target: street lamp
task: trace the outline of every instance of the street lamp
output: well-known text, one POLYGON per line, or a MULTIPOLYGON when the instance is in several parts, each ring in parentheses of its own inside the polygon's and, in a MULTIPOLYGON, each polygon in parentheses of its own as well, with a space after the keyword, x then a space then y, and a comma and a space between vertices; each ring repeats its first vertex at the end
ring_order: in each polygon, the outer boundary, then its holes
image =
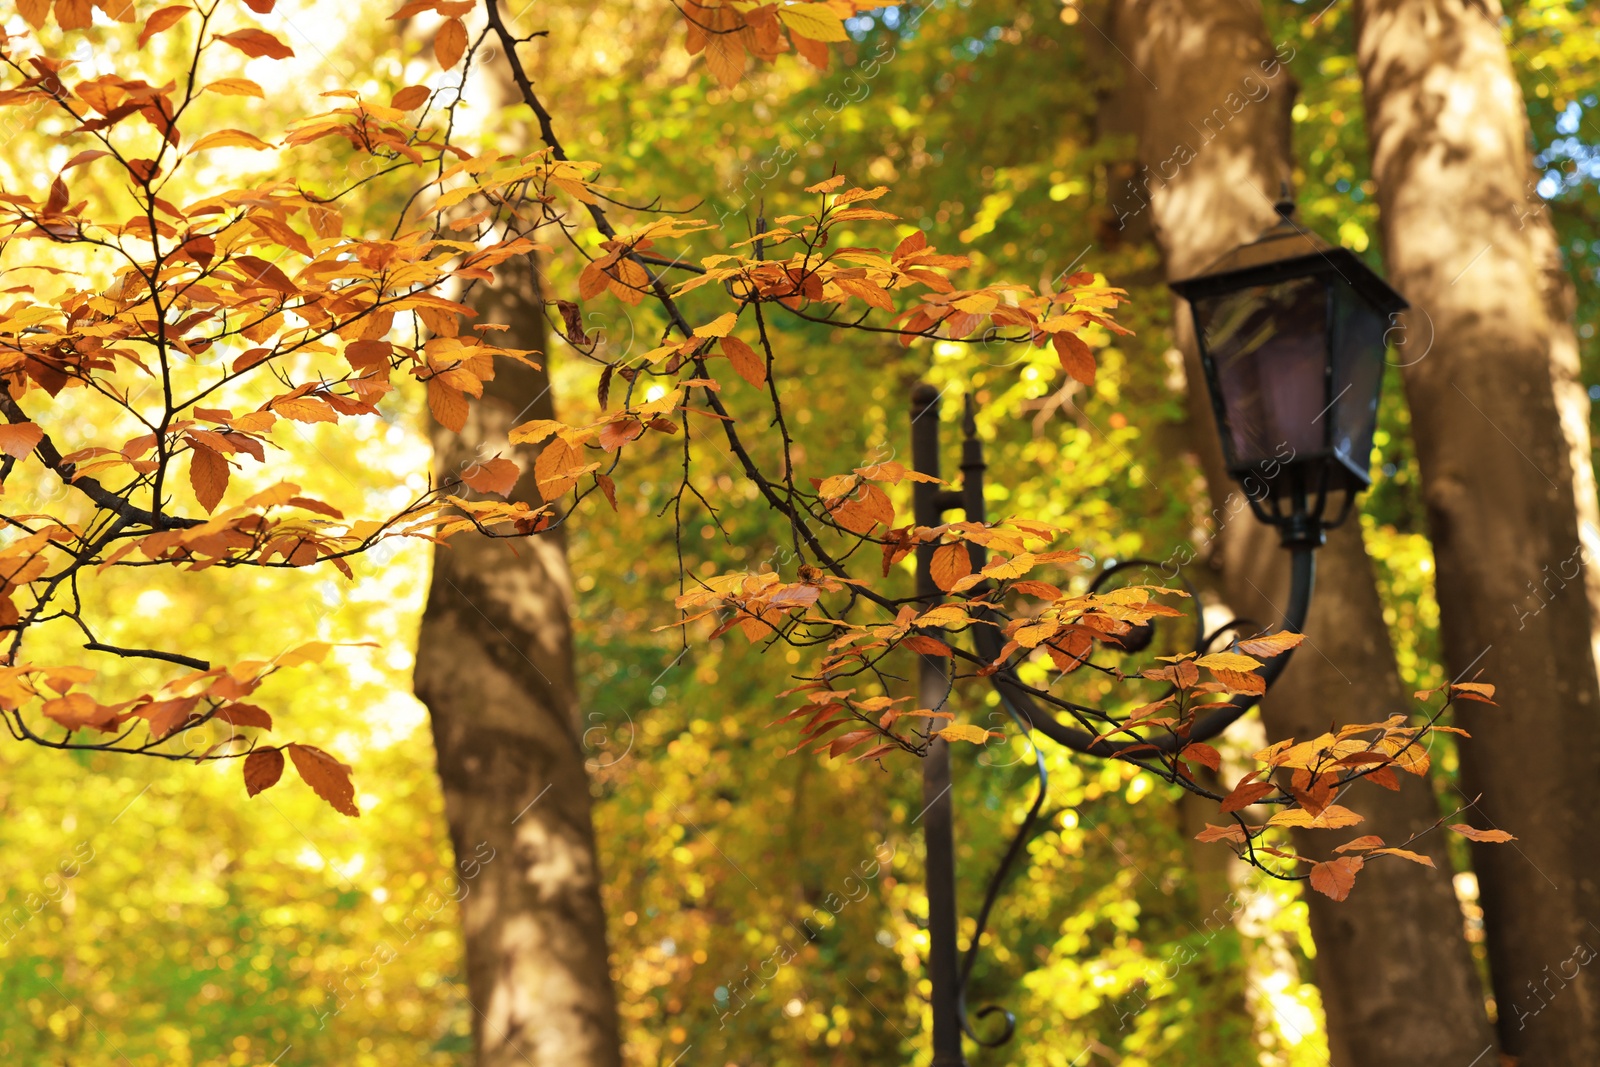
MULTIPOLYGON (((1278 529, 1291 558, 1291 588, 1282 628, 1302 631, 1313 589, 1315 553, 1327 530, 1347 518, 1357 494, 1370 484, 1369 466, 1389 323, 1407 302, 1349 251, 1331 246, 1295 223, 1293 202, 1286 197, 1276 205, 1280 220, 1254 240, 1230 252, 1199 275, 1171 284, 1192 306, 1199 350, 1230 476, 1241 482, 1255 516, 1278 529)), ((1046 797, 1044 761, 1036 752, 1039 793, 989 884, 968 949, 959 952, 949 750, 945 741, 932 738, 923 765, 924 826, 934 1067, 965 1067, 962 1034, 987 1047, 1005 1043, 1015 1030, 1011 1013, 985 1006, 976 1015, 1003 1014, 1004 1030, 985 1039, 969 1023, 965 991, 986 922, 1011 865, 1019 856, 1046 797)), ((1162 734, 1120 742, 1064 722, 1007 666, 988 675, 1006 711, 1025 732, 1036 731, 1077 752, 1144 765, 1145 756, 1216 736, 1259 702, 1260 694, 1237 694, 1198 717, 1184 738, 1162 734)), ((985 464, 971 395, 967 396, 959 492, 920 482, 912 488, 916 524, 937 527, 946 511, 962 510, 968 522, 985 522, 983 483, 985 464)), ((911 390, 912 459, 918 473, 940 475, 938 390, 921 382, 911 390)), ((920 704, 935 708, 947 699, 949 683, 945 659, 922 654, 919 665, 920 704)), ((971 626, 976 653, 993 665, 1007 658, 999 625, 971 626)), ((931 573, 933 542, 918 548, 918 599, 930 607, 941 595, 931 573)), ((1266 687, 1275 682, 1291 657, 1286 651, 1258 670, 1266 687)), ((1160 565, 1152 560, 1127 560, 1101 571, 1091 591, 1130 566, 1160 565)), ((1200 654, 1237 624, 1230 623, 1207 635, 1199 624, 1194 645, 1200 654)), ((1149 633, 1124 635, 1122 652, 1139 652, 1149 643, 1149 633)), ((968 541, 973 573, 983 570, 986 550, 968 541)))
POLYGON ((1256 239, 1226 254, 1199 274, 1170 286, 1191 305, 1199 352, 1229 474, 1243 485, 1258 518, 1279 528, 1285 545, 1321 544, 1323 532, 1348 516, 1356 495, 1370 484, 1369 466, 1389 324, 1409 304, 1349 250, 1331 246, 1294 222, 1294 202, 1286 198, 1276 205, 1280 220, 1256 239), (1342 498, 1332 519, 1327 518, 1334 497, 1342 498))

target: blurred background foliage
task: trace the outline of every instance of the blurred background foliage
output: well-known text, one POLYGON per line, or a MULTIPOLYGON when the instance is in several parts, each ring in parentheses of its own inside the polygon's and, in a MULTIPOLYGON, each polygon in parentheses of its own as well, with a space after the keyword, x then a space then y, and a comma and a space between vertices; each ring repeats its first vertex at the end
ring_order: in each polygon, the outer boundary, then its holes
MULTIPOLYGON (((1059 520, 1097 563, 1206 543, 1204 488, 1190 454, 1159 259, 1147 234, 1119 229, 1104 192, 1133 147, 1097 129, 1098 104, 1116 90, 1094 4, 949 0, 859 17, 825 73, 789 56, 724 91, 682 50, 680 17, 668 3, 544 3, 519 15, 533 67, 573 158, 599 160, 624 197, 723 222, 701 255, 802 204, 801 187, 833 171, 895 190, 883 203, 943 250, 971 255, 974 276, 1037 280, 1089 268, 1132 291, 1131 338, 1105 339, 1094 389, 1063 381, 1049 352, 899 344, 817 327, 785 328, 779 350, 799 445, 814 468, 842 471, 904 450, 908 385, 922 377, 941 387, 950 443, 962 392, 975 393, 990 461, 990 510, 1059 520)), ((270 655, 311 638, 346 642, 323 667, 281 673, 260 696, 285 727, 355 763, 362 819, 339 819, 300 786, 244 800, 236 771, 0 748, 0 1061, 83 1065, 466 1064, 470 1051, 454 900, 473 886, 445 836, 425 714, 407 690, 429 555, 424 545, 362 562, 354 582, 291 571, 109 588, 126 637, 157 632, 210 655, 270 655)), ((669 603, 678 579, 673 503, 681 451, 639 452, 619 491, 619 517, 590 501, 570 530, 586 735, 628 1063, 764 1065, 925 1062, 918 779, 910 762, 845 766, 785 754, 790 736, 768 729, 788 664, 733 635, 686 654, 669 603)), ((1016 1011, 1019 1039, 973 1063, 1065 1067, 1091 1051, 1128 1067, 1325 1063, 1304 908, 1295 891, 1229 870, 1207 887, 1171 791, 1141 775, 1045 752, 1051 784, 1043 819, 986 935, 971 1000, 1016 1011)), ((1525 87, 1541 173, 1531 176, 1528 209, 1552 212, 1578 288, 1585 382, 1600 381, 1594 327, 1600 292, 1600 138, 1595 121, 1600 10, 1582 2, 1512 3, 1504 26, 1525 87)), ((1273 38, 1295 47, 1297 194, 1309 224, 1378 264, 1378 231, 1347 8, 1267 0, 1273 38)), ((250 64, 270 103, 225 116, 268 134, 337 88, 378 96, 437 77, 423 32, 394 39, 384 4, 322 1, 265 17, 298 51, 292 64, 250 64)), ((1405 407, 1396 379, 1387 384, 1375 463, 1383 472, 1362 513, 1403 675, 1418 688, 1439 684, 1437 618, 1405 407)), ((1035 791, 1032 750, 1014 731, 956 766, 960 893, 968 916, 1035 791)), ((403 417, 297 441, 311 495, 388 501, 427 477, 420 395, 403 417)), ((679 516, 685 568, 705 574, 785 564, 778 527, 754 499, 713 516, 686 506, 679 516)), ((599 300, 588 313, 609 357, 653 347, 663 323, 599 300)), ((550 354, 558 406, 570 422, 597 403, 592 369, 557 343, 550 354)), ((60 161, 31 130, 7 130, 6 183, 60 161)), ((531 150, 525 110, 473 114, 481 143, 531 150)), ((734 489, 733 462, 708 439, 695 455, 696 478, 734 489)), ((335 180, 346 161, 330 154, 296 163, 302 178, 335 180)), ((405 190, 377 187, 349 212, 382 214, 405 190)), ((956 698, 1006 726, 988 693, 973 687, 956 698)), ((548 267, 555 290, 576 283, 559 260, 548 267)), ((271 166, 232 152, 222 166, 271 166)), ((1457 879, 1470 921, 1472 883, 1457 879)))

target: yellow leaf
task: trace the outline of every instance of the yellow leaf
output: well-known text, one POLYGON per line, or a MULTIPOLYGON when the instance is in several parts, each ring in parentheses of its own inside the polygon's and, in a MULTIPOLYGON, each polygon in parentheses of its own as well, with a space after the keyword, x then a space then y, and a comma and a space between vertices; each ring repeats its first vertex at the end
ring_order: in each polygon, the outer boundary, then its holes
POLYGON ((816 41, 841 42, 849 39, 841 18, 828 3, 801 3, 777 8, 778 16, 793 32, 816 41))
POLYGON ((191 152, 217 147, 241 147, 259 150, 271 150, 273 146, 247 132, 235 129, 228 129, 212 132, 202 137, 191 146, 191 152))
POLYGON ((224 78, 209 83, 202 88, 202 92, 208 91, 224 95, 245 96, 264 98, 264 92, 258 84, 248 79, 242 78, 224 78))
POLYGON ((984 744, 991 736, 990 732, 980 727, 969 724, 953 724, 936 731, 936 735, 950 742, 962 741, 978 744, 984 744))
POLYGON ((1358 824, 1364 820, 1362 816, 1340 805, 1330 805, 1315 817, 1303 808, 1293 808, 1276 813, 1268 822, 1268 826, 1285 826, 1320 829, 1339 828, 1358 824))
POLYGON ((725 338, 730 334, 737 321, 737 313, 730 312, 722 315, 713 321, 694 330, 694 336, 705 338, 725 338))
POLYGON ((1260 662, 1251 657, 1229 652, 1219 652, 1202 657, 1196 661, 1196 665, 1204 668, 1243 672, 1255 670, 1261 666, 1260 662))

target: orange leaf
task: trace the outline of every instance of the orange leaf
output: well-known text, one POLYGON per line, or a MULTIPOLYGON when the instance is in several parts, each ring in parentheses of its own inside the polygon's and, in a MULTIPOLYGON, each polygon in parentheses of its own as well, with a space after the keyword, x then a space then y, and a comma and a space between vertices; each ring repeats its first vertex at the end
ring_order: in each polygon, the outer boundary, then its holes
POLYGON ((217 35, 217 39, 253 58, 268 57, 274 59, 284 59, 294 56, 293 50, 272 34, 260 29, 248 28, 229 33, 217 35))
POLYGON ((295 295, 300 291, 281 270, 268 261, 249 255, 238 255, 233 260, 245 273, 248 281, 273 289, 286 295, 295 295))
POLYGON ((949 645, 944 642, 930 636, 919 634, 913 634, 906 637, 902 643, 907 648, 920 654, 947 657, 953 656, 953 652, 949 645))
POLYGON ((1224 813, 1242 810, 1273 791, 1276 787, 1270 782, 1245 782, 1236 787, 1222 803, 1220 809, 1224 813))
POLYGON ((520 477, 521 472, 516 463, 506 458, 495 458, 483 463, 475 463, 463 473, 463 480, 474 489, 481 492, 504 496, 508 495, 520 477))
POLYGON ((1480 830, 1464 824, 1450 824, 1449 829, 1459 833, 1471 840, 1488 843, 1498 843, 1512 840, 1516 840, 1515 836, 1499 829, 1480 830))
POLYGON ((197 499, 207 512, 214 511, 226 491, 229 479, 230 469, 226 459, 218 452, 202 445, 194 445, 190 465, 190 481, 197 499))
POLYGON ((758 388, 766 383, 766 367, 764 362, 752 348, 741 340, 730 335, 721 337, 721 350, 728 359, 737 373, 750 384, 758 388))
POLYGON ((403 88, 393 95, 390 106, 403 111, 409 111, 419 107, 428 100, 431 95, 431 90, 426 86, 416 85, 403 88))
POLYGON ((1237 646, 1241 652, 1253 656, 1271 658, 1296 647, 1304 641, 1304 634, 1287 631, 1281 631, 1271 635, 1240 641, 1237 646))
POLYGON ((270 714, 264 709, 253 704, 235 703, 219 708, 214 715, 215 719, 235 726, 271 729, 272 723, 270 714))
POLYGON ((26 458, 44 437, 42 429, 32 422, 0 424, 0 450, 17 459, 26 458))
POLYGON ((948 592, 956 582, 972 572, 970 556, 966 545, 962 543, 952 543, 940 546, 933 554, 930 567, 933 580, 940 590, 948 592))
POLYGON ((178 5, 159 9, 150 15, 137 39, 138 47, 142 49, 150 38, 174 25, 192 10, 188 5, 178 5))
POLYGON ((1450 686, 1451 695, 1456 698, 1495 704, 1492 698, 1495 692, 1495 685, 1483 683, 1455 683, 1450 686))
POLYGON ((452 69, 464 53, 467 42, 467 34, 463 22, 457 18, 452 18, 445 21, 435 37, 434 48, 436 58, 442 69, 452 69))
POLYGON ((1347 856, 1335 860, 1314 864, 1310 877, 1312 888, 1337 901, 1345 900, 1353 887, 1356 874, 1364 864, 1363 858, 1358 856, 1347 856))
POLYGON ((1064 331, 1052 335, 1052 341, 1064 370, 1073 378, 1087 386, 1093 386, 1095 379, 1095 362, 1089 346, 1073 333, 1064 331))
POLYGON ((341 813, 354 818, 360 815, 354 801, 354 789, 351 779, 351 769, 321 749, 311 746, 291 743, 286 747, 297 771, 305 782, 324 800, 341 813))
POLYGON ((243 774, 248 796, 254 796, 278 782, 284 768, 284 758, 281 749, 273 748, 262 748, 250 752, 243 761, 243 774))
POLYGON ((1218 841, 1232 841, 1243 845, 1247 840, 1247 836, 1243 828, 1237 824, 1232 824, 1224 827, 1209 824, 1195 836, 1195 840, 1205 843, 1210 843, 1218 841))
POLYGON ((1219 770, 1221 761, 1220 753, 1213 747, 1203 743, 1195 742, 1188 745, 1182 750, 1181 754, 1185 759, 1203 764, 1213 770, 1219 770))
POLYGON ((459 432, 464 428, 468 413, 468 403, 462 391, 447 384, 439 377, 429 378, 427 385, 427 393, 429 408, 435 419, 444 427, 454 432, 459 432))
POLYGON ((1373 850, 1371 854, 1394 855, 1431 868, 1436 866, 1433 860, 1428 856, 1404 849, 1395 847, 1386 847, 1373 850))
POLYGON ((1366 850, 1385 846, 1382 837, 1374 835, 1366 835, 1352 840, 1334 848, 1335 852, 1340 853, 1352 851, 1366 850))

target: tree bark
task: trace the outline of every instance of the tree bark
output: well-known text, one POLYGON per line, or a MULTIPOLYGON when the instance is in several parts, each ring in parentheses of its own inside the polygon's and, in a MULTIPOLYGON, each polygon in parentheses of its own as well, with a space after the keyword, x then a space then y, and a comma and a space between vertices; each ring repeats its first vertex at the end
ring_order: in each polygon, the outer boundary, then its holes
MULTIPOLYGON (((1292 167, 1290 112, 1296 87, 1284 64, 1294 53, 1269 41, 1258 3, 1229 0, 1115 0, 1111 37, 1128 65, 1121 83, 1144 171, 1113 203, 1123 224, 1148 215, 1171 279, 1196 273, 1235 245, 1251 239, 1274 220, 1272 204, 1292 167)), ((1401 862, 1374 862, 1343 904, 1306 892, 1317 951, 1315 968, 1327 1020, 1331 1062, 1338 1067, 1463 1067, 1492 1045, 1492 1035, 1449 875, 1451 867, 1438 834, 1413 846, 1435 859, 1437 871, 1401 862)), ((1414 710, 1401 684, 1357 518, 1350 519, 1319 553, 1317 591, 1306 627, 1308 641, 1262 706, 1263 721, 1271 738, 1316 736, 1334 722, 1375 721, 1414 710)), ((1273 532, 1254 520, 1242 495, 1227 478, 1196 351, 1189 308, 1179 300, 1174 315, 1176 341, 1184 352, 1190 420, 1213 502, 1213 517, 1191 552, 1220 570, 1221 588, 1232 610, 1265 626, 1277 622, 1287 601, 1288 561, 1273 532)), ((1397 795, 1370 788, 1351 790, 1340 800, 1366 818, 1361 830, 1397 844, 1437 820, 1437 802, 1426 782, 1411 779, 1397 795)), ((1331 842, 1326 832, 1300 842, 1309 851, 1325 853, 1331 842)))
POLYGON ((1567 434, 1587 422, 1574 412, 1569 311, 1562 308, 1550 274, 1555 238, 1534 192, 1525 104, 1503 43, 1496 0, 1357 0, 1359 59, 1391 282, 1411 300, 1405 379, 1435 556, 1445 652, 1453 676, 1479 672, 1499 687, 1499 707, 1468 703, 1457 718, 1475 737, 1461 746, 1462 779, 1468 795, 1484 794, 1475 823, 1503 828, 1520 837, 1514 844, 1474 846, 1503 1048, 1526 1066, 1600 1062, 1600 968, 1582 966, 1600 944, 1600 851, 1600 696, 1592 639, 1596 619, 1579 573, 1592 557, 1581 527, 1594 508, 1591 460, 1567 434))
MULTIPOLYGON (((609 968, 571 647, 570 611, 573 597, 563 539, 556 533, 512 542, 462 532, 437 549, 415 667, 415 690, 429 708, 452 843, 463 868, 461 909, 478 1067, 612 1067, 620 1063, 618 1029, 609 968)), ((502 359, 459 436, 434 425, 437 477, 453 479, 479 461, 504 453, 525 470, 510 498, 539 503, 532 470, 535 449, 509 447, 506 432, 521 421, 554 417, 547 373, 502 359)), ((518 260, 502 266, 496 287, 473 293, 479 322, 503 322, 512 328, 496 337, 509 347, 545 350, 543 311, 530 261, 518 260)))

